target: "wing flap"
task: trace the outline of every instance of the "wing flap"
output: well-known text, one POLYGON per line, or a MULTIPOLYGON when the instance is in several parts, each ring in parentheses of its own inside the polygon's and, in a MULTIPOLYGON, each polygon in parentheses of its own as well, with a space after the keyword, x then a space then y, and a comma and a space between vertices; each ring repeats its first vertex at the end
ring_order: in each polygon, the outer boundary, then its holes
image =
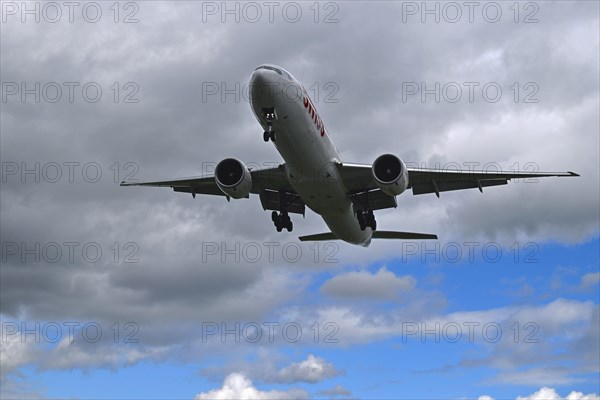
POLYGON ((194 186, 184 187, 176 186, 172 187, 175 192, 191 193, 192 194, 214 195, 225 196, 225 195, 218 187, 214 186, 206 186, 196 185, 194 186))
POLYGON ((282 209, 281 203, 284 202, 286 211, 290 213, 295 213, 305 215, 305 204, 299 196, 286 192, 280 192, 272 190, 264 190, 260 192, 260 198, 261 204, 264 210, 270 210, 281 211, 282 209))
POLYGON ((444 181, 438 182, 434 180, 430 181, 419 182, 411 185, 413 194, 416 195, 430 193, 434 193, 439 194, 439 192, 459 190, 465 189, 489 187, 490 186, 504 185, 508 183, 508 179, 492 179, 494 180, 462 181, 444 181))
POLYGON ((366 209, 377 210, 391 208, 396 208, 397 206, 396 198, 388 195, 378 189, 377 189, 366 192, 356 193, 350 195, 351 200, 355 206, 355 209, 366 209))

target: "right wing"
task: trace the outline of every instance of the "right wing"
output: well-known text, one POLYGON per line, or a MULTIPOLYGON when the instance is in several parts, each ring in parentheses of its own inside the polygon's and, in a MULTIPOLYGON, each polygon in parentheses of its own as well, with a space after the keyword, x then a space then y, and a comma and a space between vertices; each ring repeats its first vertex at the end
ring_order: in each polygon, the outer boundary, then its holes
MULTIPOLYGON (((408 189, 412 189, 414 195, 429 193, 434 193, 439 197, 439 192, 476 188, 483 192, 483 187, 507 184, 509 180, 514 179, 550 177, 574 177, 579 175, 573 172, 512 172, 457 170, 440 169, 412 168, 407 168, 409 179, 408 189)), ((361 193, 366 192, 377 193, 378 187, 371 173, 371 165, 361 164, 348 164, 344 163, 337 165, 344 184, 351 193, 361 193)))
POLYGON ((435 193, 438 198, 441 192, 476 188, 483 193, 483 187, 503 185, 507 184, 509 180, 514 179, 536 178, 547 177, 575 177, 580 176, 573 172, 509 172, 487 171, 472 171, 448 170, 417 168, 407 168, 409 175, 409 188, 411 188, 414 195, 430 193, 435 193))

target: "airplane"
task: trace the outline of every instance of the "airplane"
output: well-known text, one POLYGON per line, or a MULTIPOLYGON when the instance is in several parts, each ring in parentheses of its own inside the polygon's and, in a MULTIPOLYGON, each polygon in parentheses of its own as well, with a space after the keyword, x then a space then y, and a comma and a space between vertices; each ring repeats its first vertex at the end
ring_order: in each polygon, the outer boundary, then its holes
POLYGON ((372 165, 343 162, 313 102, 302 84, 283 68, 272 64, 262 64, 253 71, 249 84, 249 93, 251 108, 263 131, 263 141, 271 141, 285 162, 277 167, 251 169, 238 159, 226 158, 216 165, 214 175, 149 182, 122 182, 120 186, 142 186, 171 187, 174 191, 189 193, 195 198, 197 194, 224 196, 228 200, 246 198, 251 194, 258 194, 264 210, 272 210, 272 220, 278 233, 285 229, 290 233, 294 227, 289 214, 305 214, 306 207, 320 215, 329 228, 329 232, 298 237, 300 241, 325 241, 338 239, 353 244, 367 247, 373 239, 437 239, 437 235, 409 232, 378 231, 373 211, 397 207, 396 197, 410 188, 414 195, 433 193, 439 198, 441 192, 477 188, 481 193, 485 187, 507 184, 510 179, 525 178, 580 176, 573 172, 509 172, 410 168, 395 154, 384 154, 376 158, 372 165))

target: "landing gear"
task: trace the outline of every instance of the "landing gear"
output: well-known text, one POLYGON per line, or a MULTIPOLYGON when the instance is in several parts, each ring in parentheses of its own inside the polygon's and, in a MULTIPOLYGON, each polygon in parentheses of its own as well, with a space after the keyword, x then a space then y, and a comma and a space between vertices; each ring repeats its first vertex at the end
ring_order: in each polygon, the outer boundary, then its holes
POLYGON ((274 108, 269 108, 271 109, 263 109, 264 115, 267 121, 267 129, 265 132, 264 130, 263 139, 266 143, 270 140, 274 142, 275 142, 275 132, 272 125, 273 121, 275 118, 274 108))
POLYGON ((274 222, 277 232, 281 232, 284 228, 290 233, 293 229, 293 224, 287 212, 282 212, 278 213, 274 210, 272 213, 272 221, 274 222))
POLYGON ((372 230, 375 231, 377 226, 375 218, 372 210, 360 210, 358 211, 357 212, 357 217, 361 230, 365 231, 366 227, 371 227, 372 230))
MULTIPOLYGON (((263 135, 263 139, 266 143, 267 142, 270 140, 274 142, 275 140, 275 131, 271 130, 272 131, 264 131, 263 135)), ((269 124, 269 128, 271 128, 272 130, 272 128, 269 124)))

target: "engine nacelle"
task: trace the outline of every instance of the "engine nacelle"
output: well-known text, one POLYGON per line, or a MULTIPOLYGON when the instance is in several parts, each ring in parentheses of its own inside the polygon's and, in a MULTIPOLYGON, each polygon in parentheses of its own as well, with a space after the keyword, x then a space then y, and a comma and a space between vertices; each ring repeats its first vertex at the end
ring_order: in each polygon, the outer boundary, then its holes
POLYGON ((238 160, 233 158, 227 158, 218 163, 215 170, 215 180, 219 188, 227 195, 235 199, 245 198, 248 197, 252 187, 252 179, 249 171, 245 164, 238 160))
POLYGON ((405 164, 397 157, 391 154, 385 154, 378 157, 374 162, 372 166, 372 174, 377 185, 383 192, 391 196, 399 195, 407 189, 409 183, 408 174, 405 164))

